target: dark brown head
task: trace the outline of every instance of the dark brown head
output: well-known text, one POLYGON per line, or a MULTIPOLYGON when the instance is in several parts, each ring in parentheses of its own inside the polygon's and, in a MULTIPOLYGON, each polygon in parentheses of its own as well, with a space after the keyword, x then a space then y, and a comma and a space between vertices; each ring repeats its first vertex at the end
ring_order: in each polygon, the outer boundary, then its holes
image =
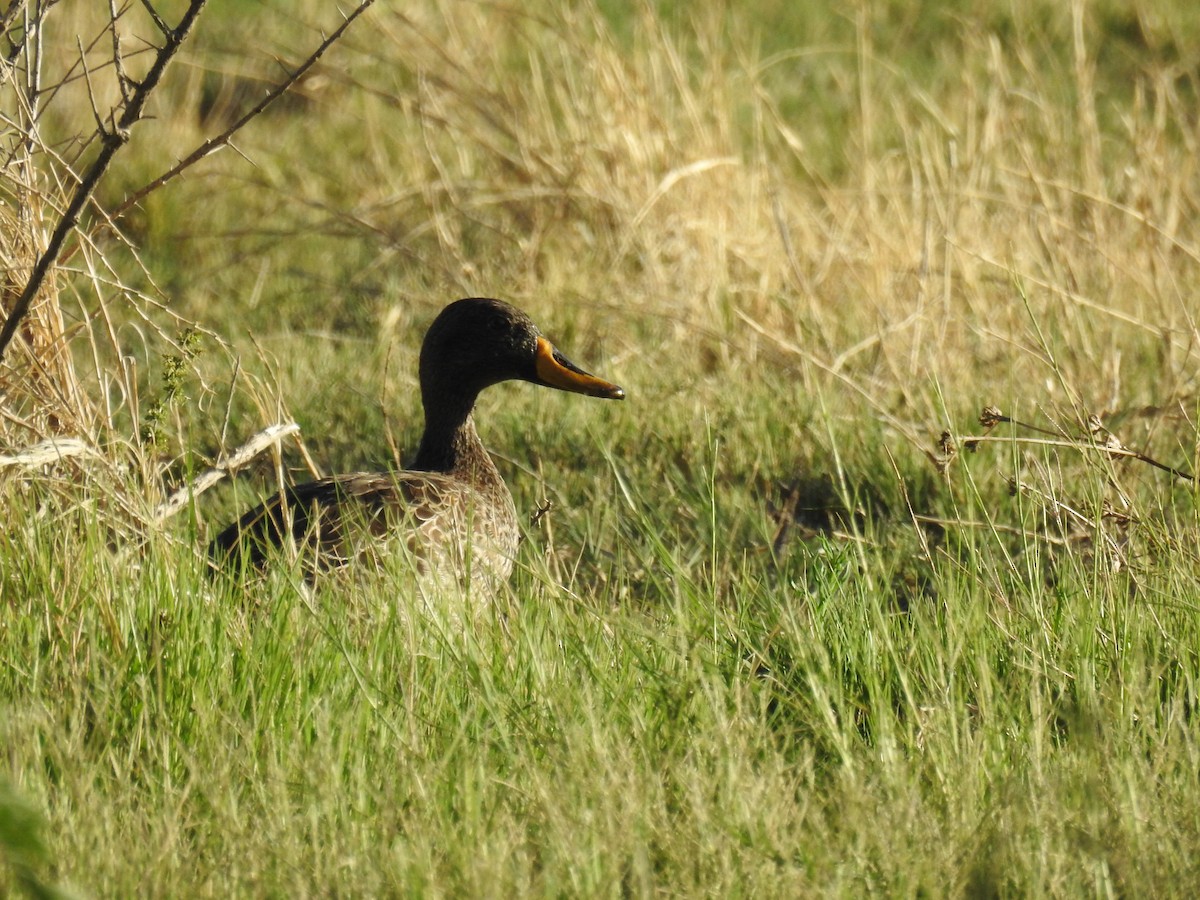
POLYGON ((469 298, 453 302, 440 313, 428 330, 420 354, 420 381, 426 405, 462 399, 471 404, 480 390, 505 380, 519 380, 607 399, 624 399, 624 391, 619 387, 589 374, 572 363, 547 340, 525 313, 505 302, 486 298, 469 298))

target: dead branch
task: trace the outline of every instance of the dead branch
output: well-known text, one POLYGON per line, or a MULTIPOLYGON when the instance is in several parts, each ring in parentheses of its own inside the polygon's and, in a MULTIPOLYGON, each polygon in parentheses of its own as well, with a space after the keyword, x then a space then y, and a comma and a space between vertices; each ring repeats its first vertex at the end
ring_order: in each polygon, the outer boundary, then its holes
POLYGON ((0 454, 0 468, 15 466, 26 468, 32 468, 57 462, 68 457, 94 454, 95 450, 85 441, 72 438, 62 438, 58 439, 48 439, 14 454, 0 454))
POLYGON ((153 64, 143 80, 133 85, 127 103, 111 128, 100 126, 101 146, 99 153, 81 179, 50 237, 45 249, 39 256, 25 287, 10 311, 0 334, 0 361, 53 265, 58 261, 67 238, 77 225, 83 210, 90 200, 118 150, 129 140, 130 130, 142 117, 147 101, 161 80, 169 64, 190 34, 207 0, 191 0, 177 27, 166 30, 166 43, 158 50, 153 64))
POLYGON ((283 80, 266 93, 263 99, 244 114, 232 125, 222 133, 204 141, 172 168, 132 193, 112 212, 112 218, 117 219, 151 193, 169 182, 195 164, 229 144, 235 134, 242 129, 294 86, 319 60, 332 45, 337 42, 354 21, 373 4, 375 0, 361 0, 358 6, 346 17, 341 25, 321 43, 315 51, 283 80))
POLYGON ((293 422, 271 425, 257 434, 220 462, 204 471, 190 483, 179 488, 157 507, 154 513, 154 521, 160 523, 178 512, 186 506, 189 500, 210 488, 233 471, 244 465, 264 450, 278 444, 284 437, 299 432, 299 425, 293 422))

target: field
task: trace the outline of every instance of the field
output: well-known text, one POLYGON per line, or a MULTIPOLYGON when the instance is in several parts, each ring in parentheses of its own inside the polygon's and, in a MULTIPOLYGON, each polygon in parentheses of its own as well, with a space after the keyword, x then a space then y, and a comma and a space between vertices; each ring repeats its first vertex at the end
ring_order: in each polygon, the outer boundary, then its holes
MULTIPOLYGON (((44 388, 58 376, 10 352, 0 370, 2 455, 55 435, 83 438, 95 452, 51 465, 0 467, 0 891, 45 896, 1198 896, 1200 887, 1200 359, 1200 10, 1190 3, 1060 0, 686 4, 421 2, 373 6, 292 90, 216 152, 99 229, 100 216, 233 122, 342 21, 333 3, 212 3, 118 155, 55 279, 75 395, 44 388), (208 577, 204 546, 217 529, 284 480, 401 464, 420 438, 416 359, 425 326, 450 299, 496 295, 525 309, 576 363, 626 388, 624 404, 510 384, 485 391, 475 415, 528 525, 513 580, 499 600, 419 592, 405 566, 328 577, 311 589, 285 559, 262 578, 208 577), (167 518, 153 515, 162 499, 266 426, 292 420, 301 431, 167 518)), ((93 105, 80 72, 45 108, 34 172, 92 158, 93 105)), ((67 3, 47 19, 46 80, 105 44, 103 16, 67 3)), ((17 227, 55 219, 54 182, 22 194, 10 165, 3 184, 7 284, 16 279, 17 227)), ((101 107, 118 96, 111 67, 88 74, 101 107)), ((126 46, 155 31, 132 9, 126 46)))

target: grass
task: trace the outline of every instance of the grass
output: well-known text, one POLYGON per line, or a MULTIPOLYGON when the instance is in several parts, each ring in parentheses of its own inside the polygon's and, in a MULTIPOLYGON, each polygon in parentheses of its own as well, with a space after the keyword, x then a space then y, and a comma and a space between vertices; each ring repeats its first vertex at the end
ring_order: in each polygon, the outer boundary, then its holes
MULTIPOLYGON (((1198 166, 1191 112, 1200 32, 1192 7, 958 2, 917 20, 898 2, 854 10, 763 1, 707 15, 671 4, 534 9, 435 3, 375 11, 296 99, 250 131, 228 152, 148 200, 126 223, 146 270, 113 246, 114 281, 156 297, 148 271, 175 313, 205 329, 194 361, 150 333, 146 320, 173 336, 174 320, 115 288, 114 327, 138 363, 138 400, 112 386, 102 353, 94 381, 108 392, 107 464, 0 480, 0 732, 11 789, 0 790, 1 887, 67 885, 82 895, 748 895, 1190 896, 1196 892, 1200 599, 1195 484, 1091 445, 1083 423, 1093 413, 1127 445, 1188 472, 1198 470, 1196 328, 1198 166), (327 471, 388 464, 418 440, 415 364, 421 330, 445 301, 468 294, 500 295, 528 309, 569 356, 629 391, 622 405, 505 384, 483 395, 478 420, 524 512, 554 502, 526 539, 510 590, 494 605, 418 593, 402 568, 303 588, 286 565, 260 581, 206 578, 199 547, 231 514, 274 485, 265 465, 204 495, 165 528, 138 528, 135 512, 263 424, 295 415, 310 455, 327 471), (987 404, 1056 435, 1001 423, 973 446, 987 404), (155 403, 156 449, 136 438, 155 403)), ((278 31, 276 6, 245 4, 234 21, 217 9, 104 189, 113 204, 195 143, 273 72, 269 52, 308 45, 324 12, 311 3, 278 31), (271 48, 247 46, 260 20, 271 48)), ((81 265, 63 275, 86 309, 94 282, 81 265)), ((64 96, 59 132, 91 121, 64 96)), ((302 478, 302 458, 288 445, 281 464, 302 478)))

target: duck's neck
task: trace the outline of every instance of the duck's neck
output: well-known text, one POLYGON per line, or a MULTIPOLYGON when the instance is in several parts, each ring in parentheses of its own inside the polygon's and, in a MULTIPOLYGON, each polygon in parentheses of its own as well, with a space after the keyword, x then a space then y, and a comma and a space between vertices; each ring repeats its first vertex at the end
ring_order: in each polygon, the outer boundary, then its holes
POLYGON ((447 401, 443 398, 426 398, 425 406, 426 424, 419 448, 410 469, 451 474, 476 484, 490 483, 499 480, 499 474, 477 434, 471 414, 474 398, 466 402, 447 401))

